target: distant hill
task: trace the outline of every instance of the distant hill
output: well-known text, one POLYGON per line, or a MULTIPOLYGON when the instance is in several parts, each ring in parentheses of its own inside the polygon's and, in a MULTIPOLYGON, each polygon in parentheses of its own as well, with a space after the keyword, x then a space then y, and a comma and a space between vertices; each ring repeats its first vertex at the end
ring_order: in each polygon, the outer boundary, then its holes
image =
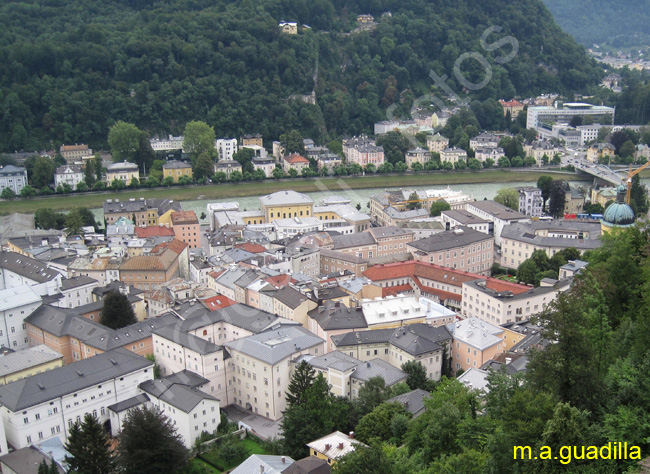
POLYGON ((620 47, 640 45, 650 45, 650 0, 543 0, 563 30, 574 36, 580 43, 589 46, 595 43, 606 43, 615 47, 620 47))
MULTIPOLYGON (((557 26, 541 0, 428 0, 73 0, 4 1, 0 8, 0 150, 35 149, 60 143, 86 142, 95 147, 105 144, 108 127, 117 120, 131 121, 152 134, 180 133, 188 120, 203 120, 215 127, 218 137, 258 132, 273 140, 288 129, 297 128, 316 140, 371 130, 372 123, 385 117, 385 109, 396 102, 407 112, 413 99, 431 90, 430 69, 450 77, 449 86, 459 94, 463 87, 454 82, 453 65, 462 53, 474 51, 484 54, 494 70, 491 82, 473 96, 480 100, 550 92, 582 91, 598 81, 601 71, 580 46, 557 26), (508 45, 488 53, 480 47, 480 37, 489 25, 503 27, 501 32, 490 35, 487 44, 509 34, 519 40, 519 51, 515 59, 501 66, 493 60, 511 51, 508 45), (378 23, 370 31, 353 32, 358 14, 372 14, 378 23), (295 35, 282 34, 277 22, 290 21, 311 26, 295 35), (293 95, 310 95, 314 87, 314 74, 318 63, 315 105, 288 98, 293 95)), ((472 59, 462 63, 473 82, 480 82, 484 68, 472 59)))

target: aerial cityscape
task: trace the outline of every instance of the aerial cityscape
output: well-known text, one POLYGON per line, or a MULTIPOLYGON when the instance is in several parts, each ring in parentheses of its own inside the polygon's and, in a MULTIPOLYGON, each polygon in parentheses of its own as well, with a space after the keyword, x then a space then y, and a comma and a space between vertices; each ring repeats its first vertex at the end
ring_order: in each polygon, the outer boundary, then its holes
POLYGON ((0 96, 0 472, 15 474, 199 474, 650 473, 650 200, 650 43, 647 1, 626 0, 616 9, 604 1, 528 0, 368 2, 324 0, 311 3, 116 0, 36 3, 22 0, 0 5, 3 24, 0 96))

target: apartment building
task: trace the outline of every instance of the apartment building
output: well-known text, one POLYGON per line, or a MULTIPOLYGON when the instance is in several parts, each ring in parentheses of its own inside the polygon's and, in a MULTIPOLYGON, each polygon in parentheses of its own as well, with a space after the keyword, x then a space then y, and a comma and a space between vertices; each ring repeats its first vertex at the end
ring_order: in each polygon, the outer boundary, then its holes
POLYGON ((384 162, 384 150, 382 146, 377 146, 375 141, 365 136, 360 136, 358 137, 354 137, 343 142, 343 152, 346 158, 348 164, 356 163, 363 167, 372 164, 377 167, 381 166, 384 162))
POLYGON ((296 326, 285 326, 225 343, 231 355, 227 365, 229 398, 232 403, 272 420, 281 418, 286 407, 286 393, 291 376, 290 361, 302 355, 322 355, 324 351, 324 341, 302 327, 296 326))
POLYGON ((33 347, 28 347, 14 352, 9 349, 5 348, 0 356, 0 385, 4 385, 19 380, 24 379, 42 372, 63 366, 63 356, 57 352, 44 345, 38 345, 33 347))
POLYGON ((66 161, 70 163, 70 162, 81 161, 82 158, 93 154, 93 151, 85 144, 77 144, 73 145, 61 145, 59 151, 59 152, 66 161))
POLYGON ((452 371, 457 372, 460 370, 466 371, 471 368, 480 368, 483 364, 492 359, 498 354, 505 351, 505 344, 503 338, 504 330, 485 321, 475 318, 469 318, 449 324, 448 323, 447 328, 453 338, 451 349, 452 363, 452 371))
POLYGON ((317 307, 318 303, 290 286, 285 286, 274 293, 274 314, 287 319, 298 322, 304 327, 308 327, 308 312, 317 307))
POLYGON ((423 165, 431 159, 431 151, 427 150, 417 147, 418 148, 408 150, 405 155, 405 160, 407 165, 412 168, 414 163, 419 163, 423 165))
POLYGON ((569 281, 562 281, 550 286, 531 287, 492 279, 488 280, 476 280, 463 283, 463 302, 462 313, 465 318, 474 317, 496 325, 527 320, 544 310, 546 306, 555 300, 559 292, 569 290, 569 281))
POLYGON ((264 218, 264 222, 269 223, 276 219, 282 218, 282 219, 298 217, 309 217, 313 216, 313 208, 314 204, 313 200, 304 194, 289 190, 277 192, 260 197, 261 210, 264 218))
POLYGON ((231 159, 227 160, 221 160, 215 164, 215 172, 222 172, 226 175, 226 179, 230 179, 232 173, 235 171, 242 173, 242 167, 240 163, 234 160, 231 159))
POLYGON ((175 160, 171 160, 166 162, 163 166, 163 180, 170 176, 176 184, 182 176, 186 176, 192 179, 192 168, 191 164, 184 162, 175 160))
POLYGON ((232 160, 234 155, 238 150, 237 138, 232 138, 230 139, 217 139, 215 143, 215 147, 218 153, 219 161, 232 160))
POLYGON ((61 290, 63 275, 55 269, 48 267, 47 263, 32 258, 15 252, 3 251, 0 254, 0 289, 8 289, 27 285, 40 296, 53 296, 58 294, 61 290))
POLYGON ((150 145, 154 151, 163 151, 182 150, 183 146, 184 136, 176 136, 168 135, 168 138, 154 138, 150 139, 150 145))
POLYGON ((368 268, 369 260, 365 258, 337 251, 320 248, 320 274, 326 274, 336 272, 343 272, 348 271, 358 277, 368 268))
POLYGON ((197 248, 201 247, 201 234, 199 221, 194 211, 179 211, 171 213, 172 228, 177 239, 188 244, 189 248, 197 248))
POLYGON ((541 217, 543 209, 543 201, 542 192, 539 188, 528 186, 526 187, 520 187, 516 188, 519 194, 519 212, 530 217, 541 217))
MULTIPOLYGON (((3 406, 2 417, 7 442, 16 450, 57 436, 62 442, 66 442, 70 429, 75 422, 80 420, 87 414, 92 414, 102 423, 109 422, 108 406, 128 399, 138 394, 138 384, 153 379, 153 363, 145 358, 121 348, 97 356, 0 386, 0 397, 3 406)), ((3 452, 7 452, 7 445, 0 447, 3 452)))
POLYGON ((297 171, 299 175, 301 174, 303 169, 309 168, 309 160, 297 153, 293 153, 283 158, 283 169, 287 174, 292 168, 297 171))
POLYGON ((491 221, 479 217, 465 210, 448 210, 441 213, 442 222, 445 223, 445 228, 448 230, 458 227, 466 227, 485 234, 490 234, 490 225, 491 221))
POLYGON ((151 290, 155 285, 167 282, 178 276, 187 275, 189 262, 188 244, 176 239, 157 246, 147 255, 131 257, 120 264, 119 269, 120 281, 126 284, 131 285, 140 290, 151 290))
POLYGON ((470 139, 469 146, 474 150, 481 148, 494 148, 498 147, 498 144, 501 138, 497 135, 492 133, 482 133, 470 139))
POLYGON ((449 147, 449 139, 440 135, 439 133, 435 134, 435 135, 427 137, 427 147, 430 152, 439 154, 445 149, 449 147))
POLYGON ((332 341, 336 350, 364 362, 378 358, 394 367, 401 367, 404 363, 416 361, 422 364, 426 371, 428 378, 437 381, 441 378, 445 350, 449 355, 452 338, 448 328, 444 326, 432 327, 427 324, 419 323, 397 328, 349 332, 345 334, 333 336, 332 341))
POLYGON ((6 188, 11 189, 16 195, 20 195, 21 190, 28 185, 28 178, 26 169, 23 167, 19 167, 12 165, 7 165, 0 167, 0 192, 6 188))
POLYGON ((502 236, 502 265, 509 268, 518 268, 521 263, 530 257, 535 250, 543 250, 550 258, 559 251, 568 248, 575 248, 581 253, 598 248, 603 244, 600 239, 601 227, 598 222, 584 222, 573 220, 554 220, 515 224, 504 228, 502 236))
POLYGON ((122 181, 128 186, 134 178, 139 180, 139 169, 137 164, 125 161, 123 162, 115 163, 111 164, 106 167, 106 182, 110 185, 115 180, 122 181))
POLYGON ((480 218, 491 222, 490 231, 494 236, 495 243, 499 248, 501 245, 501 234, 505 226, 523 221, 529 220, 529 217, 519 212, 517 212, 497 202, 489 200, 469 202, 466 205, 466 210, 480 218))
POLYGON ((28 285, 23 285, 0 290, 0 346, 10 349, 15 350, 23 349, 28 347, 28 336, 25 323, 25 319, 40 307, 42 303, 42 298, 28 285))
POLYGON ((56 189, 61 185, 66 184, 70 186, 72 190, 76 190, 77 185, 83 181, 84 181, 84 173, 80 165, 66 165, 56 168, 54 175, 54 184, 56 189))
POLYGON ((446 148, 440 152, 440 159, 441 163, 449 162, 453 165, 460 161, 467 162, 467 153, 465 150, 458 148, 446 148))
POLYGON ((121 201, 118 199, 108 199, 104 202, 103 207, 104 215, 107 225, 113 224, 121 218, 127 219, 131 221, 138 227, 157 226, 159 223, 159 217, 163 216, 164 214, 182 210, 182 206, 180 202, 169 199, 156 199, 132 198, 127 201, 121 201))
POLYGON ((493 237, 467 227, 457 227, 451 230, 442 232, 430 237, 409 243, 406 247, 416 261, 428 263, 433 263, 438 265, 484 275, 489 275, 494 260, 493 237))

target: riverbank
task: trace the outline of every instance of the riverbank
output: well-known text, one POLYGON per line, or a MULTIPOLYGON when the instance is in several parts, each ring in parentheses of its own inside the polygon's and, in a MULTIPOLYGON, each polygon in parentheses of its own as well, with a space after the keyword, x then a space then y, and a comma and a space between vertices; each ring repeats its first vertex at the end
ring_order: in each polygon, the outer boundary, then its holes
POLYGON ((541 175, 550 175, 557 179, 565 179, 574 181, 584 179, 588 181, 592 179, 577 174, 535 170, 526 170, 518 171, 496 169, 484 171, 417 173, 419 174, 396 174, 367 176, 269 180, 257 182, 213 184, 176 187, 144 188, 133 190, 112 191, 35 197, 0 201, 0 214, 4 215, 14 213, 32 213, 41 208, 49 208, 55 210, 67 210, 77 207, 100 208, 106 199, 155 198, 172 198, 176 200, 211 200, 263 195, 286 189, 302 192, 330 191, 334 193, 344 190, 355 189, 422 186, 438 187, 453 184, 501 183, 516 182, 536 182, 541 175))

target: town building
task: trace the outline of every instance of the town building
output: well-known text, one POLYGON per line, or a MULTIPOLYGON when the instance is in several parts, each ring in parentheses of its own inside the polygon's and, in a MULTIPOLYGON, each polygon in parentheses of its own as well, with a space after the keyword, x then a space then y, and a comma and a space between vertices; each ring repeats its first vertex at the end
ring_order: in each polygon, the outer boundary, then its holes
POLYGON ((174 160, 168 161, 163 165, 163 180, 168 177, 173 178, 174 182, 178 184, 180 177, 186 176, 192 179, 192 168, 191 164, 181 161, 174 160))
POLYGON ((524 104, 514 99, 510 101, 499 100, 504 112, 504 117, 509 111, 512 119, 516 118, 524 109, 524 104))
POLYGON ((431 153, 441 153, 445 149, 449 147, 449 139, 440 135, 438 132, 434 135, 427 137, 427 147, 431 153))
POLYGON ((374 124, 374 135, 382 135, 392 131, 396 130, 399 125, 399 121, 389 120, 385 121, 377 122, 374 124))
POLYGON ((264 171, 266 178, 273 178, 273 171, 276 167, 276 162, 272 156, 260 157, 254 156, 251 161, 253 165, 255 170, 260 169, 264 171))
POLYGON ((63 158, 69 163, 81 161, 83 157, 88 156, 93 154, 93 151, 85 144, 76 144, 74 145, 61 145, 59 151, 63 158))
MULTIPOLYGON (((293 459, 287 456, 269 455, 262 455, 254 454, 250 456, 242 463, 231 471, 230 474, 255 474, 259 473, 268 474, 278 474, 285 473, 290 474, 289 470, 295 463, 293 459)), ((303 474, 303 471, 291 471, 298 474, 303 474)), ((319 472, 318 474, 324 474, 319 472)))
POLYGON ((233 156, 238 150, 237 138, 232 138, 230 139, 217 139, 215 143, 215 147, 217 151, 219 161, 224 161, 233 160, 233 156))
POLYGON ((446 148, 440 152, 440 159, 441 163, 449 162, 454 165, 460 161, 467 162, 467 153, 465 150, 457 148, 446 148))
POLYGON ((498 144, 501 138, 497 135, 492 133, 482 133, 470 139, 469 146, 474 150, 481 148, 494 148, 498 147, 498 144))
POLYGON ((570 123, 574 117, 588 118, 594 123, 615 123, 615 109, 607 106, 598 106, 585 103, 563 103, 555 102, 555 106, 536 106, 527 108, 527 120, 526 129, 549 128, 549 124, 556 123, 570 123))
POLYGON ((242 167, 240 163, 234 160, 230 159, 223 159, 215 164, 215 172, 222 172, 226 174, 226 177, 229 181, 231 175, 235 170, 242 174, 242 167))
POLYGON ((601 232, 610 232, 614 229, 622 229, 630 227, 634 225, 635 218, 634 213, 630 205, 625 202, 626 190, 625 186, 619 185, 617 188, 617 201, 609 205, 605 211, 601 220, 601 232))
POLYGON ((297 30, 297 23, 293 22, 279 22, 278 26, 280 27, 282 33, 287 34, 296 35, 298 31, 297 30))
POLYGON ((575 187, 570 186, 567 182, 566 185, 564 213, 573 214, 577 214, 582 212, 586 200, 584 194, 580 190, 575 187))
POLYGON ((311 217, 314 204, 313 200, 304 194, 289 190, 284 191, 279 191, 259 198, 264 222, 269 223, 276 219, 282 218, 282 219, 298 217, 311 217))
POLYGON ((574 220, 553 220, 551 221, 541 221, 526 223, 516 223, 504 228, 502 235, 502 266, 515 269, 524 261, 529 258, 535 250, 542 250, 551 258, 555 253, 567 248, 576 248, 580 253, 598 248, 603 244, 600 240, 601 226, 598 222, 586 222, 574 220))
POLYGON ((113 224, 121 218, 131 220, 137 227, 158 226, 160 217, 183 209, 180 202, 169 199, 157 199, 131 198, 127 201, 120 201, 120 199, 108 199, 104 202, 103 207, 104 217, 107 225, 113 224))
POLYGON ((368 382, 372 377, 381 377, 384 381, 386 387, 391 387, 398 383, 403 382, 408 378, 408 374, 396 367, 379 358, 362 361, 339 351, 334 351, 320 356, 301 356, 292 363, 297 364, 304 360, 314 368, 317 374, 321 374, 328 383, 333 394, 338 397, 342 397, 352 400, 358 397, 360 388, 368 382))
POLYGON ((473 273, 484 275, 489 275, 494 261, 493 237, 489 235, 467 227, 456 227, 456 228, 436 234, 430 237, 409 243, 407 247, 414 260, 467 271, 473 273))
MULTIPOLYGON (((258 133, 254 134, 247 134, 241 137, 240 144, 241 147, 263 147, 263 138, 261 134, 258 133)), ((292 25, 290 22, 289 25, 292 25)))
POLYGON ((77 185, 83 181, 84 181, 84 173, 80 165, 67 165, 56 168, 54 175, 54 182, 55 188, 64 184, 66 184, 72 188, 72 190, 76 190, 77 185))
POLYGON ((503 148, 499 147, 480 147, 475 150, 475 157, 479 162, 484 163, 487 159, 491 159, 495 163, 497 163, 499 159, 505 156, 503 148))
POLYGON ((534 158, 538 165, 543 165, 545 155, 549 162, 550 162, 555 155, 561 151, 561 148, 549 141, 535 141, 532 143, 523 145, 525 156, 534 158))
POLYGON ((501 235, 504 227, 514 223, 529 220, 529 217, 519 212, 513 210, 501 204, 491 200, 475 201, 466 204, 466 210, 480 218, 488 220, 493 224, 490 227, 490 231, 494 236, 496 246, 501 246, 501 235))
MULTIPOLYGON (((365 446, 364 444, 337 430, 336 432, 308 443, 310 453, 320 459, 326 460, 329 465, 334 465, 338 459, 355 450, 355 445, 360 445, 365 446)), ((372 19, 371 15, 366 15, 372 19)))
POLYGON ((479 368, 486 362, 492 359, 498 354, 505 351, 505 344, 503 339, 504 329, 493 325, 485 321, 475 318, 469 318, 461 321, 457 321, 446 326, 453 338, 451 350, 452 362, 452 371, 457 372, 460 370, 466 371, 471 368, 479 368))
POLYGON ((0 192, 7 188, 12 190, 18 196, 23 188, 28 185, 28 178, 26 169, 23 167, 19 167, 12 165, 7 165, 0 167, 0 192))
POLYGON ((362 257, 359 257, 345 253, 321 248, 320 251, 320 274, 326 274, 332 272, 343 272, 348 271, 355 276, 361 276, 364 271, 368 268, 369 260, 362 257))
POLYGON ((30 285, 26 285, 16 286, 0 290, 0 346, 14 350, 26 348, 28 344, 28 336, 24 320, 40 307, 42 303, 42 298, 34 290, 30 285))
POLYGON ((602 188, 598 185, 591 187, 591 204, 600 204, 604 209, 609 201, 614 202, 616 199, 616 189, 613 187, 608 187, 602 188))
POLYGON ((418 147, 407 151, 405 155, 406 164, 412 169, 414 163, 419 163, 423 165, 431 159, 431 152, 427 150, 418 147))
POLYGON ((523 285, 491 279, 492 280, 476 280, 463 283, 463 304, 462 313, 465 318, 474 317, 495 325, 526 320, 543 311, 549 303, 555 300, 558 293, 569 288, 568 281, 560 282, 552 286, 542 286, 534 288, 523 285))
POLYGON ((26 285, 30 287, 35 293, 42 297, 47 296, 54 296, 60 294, 63 276, 59 271, 50 267, 46 263, 15 252, 3 251, 0 254, 0 289, 7 289, 19 287, 26 285))
POLYGON ((116 180, 124 182, 128 186, 134 178, 139 180, 139 169, 137 164, 125 161, 123 162, 115 163, 111 164, 106 167, 106 181, 109 185, 116 180))
POLYGON ((543 209, 543 201, 542 192, 539 188, 528 186, 524 187, 520 187, 516 188, 519 194, 519 212, 530 217, 541 217, 543 209))
POLYGON ((201 234, 199 221, 194 211, 177 211, 171 213, 172 228, 176 239, 186 243, 189 247, 193 249, 201 247, 201 234))
POLYGON ((189 247, 187 243, 175 239, 159 245, 146 255, 132 257, 119 264, 119 273, 120 281, 141 290, 153 289, 154 285, 169 281, 178 276, 188 275, 189 269, 189 247))
POLYGON ((428 324, 419 323, 397 328, 366 330, 348 332, 344 334, 332 336, 332 342, 337 351, 364 362, 380 360, 394 367, 401 367, 404 363, 416 361, 422 364, 429 379, 436 381, 441 379, 445 352, 449 355, 452 341, 451 334, 446 326, 432 327, 428 324))
POLYGON ((292 168, 297 171, 299 176, 301 174, 303 169, 309 168, 309 160, 306 158, 296 153, 288 155, 283 158, 283 169, 287 174, 292 168))
POLYGON ((324 351, 324 341, 300 326, 285 326, 225 343, 231 355, 227 365, 229 376, 229 392, 233 395, 228 398, 230 402, 272 420, 277 420, 282 417, 287 405, 285 396, 291 376, 289 362, 301 355, 321 355, 324 351))
POLYGON ((442 211, 441 214, 442 221, 445 225, 445 230, 450 230, 454 228, 463 226, 485 234, 489 234, 491 221, 479 217, 465 210, 455 210, 451 209, 446 211, 442 211))
POLYGON ((4 347, 0 356, 0 385, 4 385, 12 382, 30 377, 30 376, 63 366, 63 355, 51 349, 44 345, 38 345, 33 347, 28 347, 17 351, 13 351, 4 347))
MULTIPOLYGON (((145 358, 121 348, 94 357, 28 377, 0 387, 0 399, 3 405, 2 416, 6 441, 15 449, 20 449, 41 441, 56 437, 65 442, 74 423, 81 420, 85 414, 93 414, 101 424, 109 421, 108 406, 128 399, 138 394, 138 384, 153 379, 153 363, 145 358)), ((7 445, 0 447, 3 452, 7 452, 7 445)))
POLYGON ((154 138, 150 139, 150 144, 153 150, 157 152, 160 151, 165 151, 182 150, 183 146, 184 138, 183 136, 176 136, 168 135, 168 138, 154 138))
POLYGON ((384 163, 384 150, 382 146, 377 146, 375 141, 365 136, 360 136, 349 139, 343 142, 343 152, 346 158, 348 164, 356 163, 363 167, 372 164, 378 168, 380 166, 384 163))

